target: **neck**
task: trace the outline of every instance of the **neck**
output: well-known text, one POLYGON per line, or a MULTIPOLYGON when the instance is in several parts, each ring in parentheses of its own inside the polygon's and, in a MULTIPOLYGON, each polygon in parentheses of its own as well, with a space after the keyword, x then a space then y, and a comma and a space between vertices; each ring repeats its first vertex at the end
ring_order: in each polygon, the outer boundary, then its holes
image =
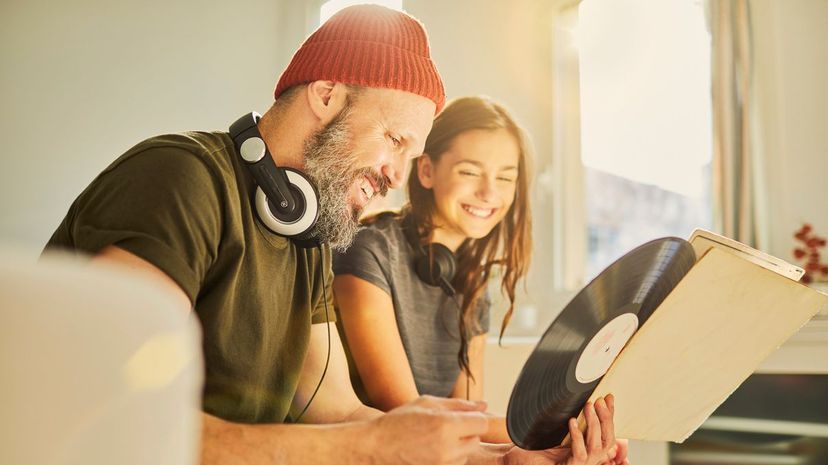
POLYGON ((431 241, 433 243, 438 243, 443 245, 450 249, 452 252, 456 252, 457 250, 466 238, 465 236, 445 229, 439 226, 439 224, 435 222, 435 226, 432 232, 431 241))
POLYGON ((292 168, 299 170, 304 169, 304 145, 307 138, 315 130, 310 123, 314 120, 302 114, 302 108, 292 103, 284 106, 274 105, 263 115, 258 124, 259 131, 268 149, 278 166, 292 168))

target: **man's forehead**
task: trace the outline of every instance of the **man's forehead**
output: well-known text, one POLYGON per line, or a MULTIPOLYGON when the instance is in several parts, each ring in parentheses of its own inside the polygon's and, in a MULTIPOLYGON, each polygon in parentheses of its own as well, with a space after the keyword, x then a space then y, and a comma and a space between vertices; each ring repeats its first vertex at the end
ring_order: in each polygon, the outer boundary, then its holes
POLYGON ((409 137, 423 138, 430 131, 433 120, 436 104, 429 99, 409 92, 385 89, 375 89, 374 91, 378 94, 377 107, 390 124, 398 126, 397 130, 410 132, 409 137))
POLYGON ((423 121, 429 121, 433 119, 436 104, 431 100, 425 97, 409 92, 400 90, 383 88, 376 88, 366 87, 359 98, 367 97, 371 104, 388 116, 390 118, 396 118, 423 121))
POLYGON ((408 150, 421 152, 425 144, 425 140, 432 127, 434 113, 436 106, 434 102, 429 99, 416 94, 398 90, 363 87, 354 103, 354 117, 356 121, 363 121, 356 124, 367 124, 390 132, 394 136, 403 140, 408 150))

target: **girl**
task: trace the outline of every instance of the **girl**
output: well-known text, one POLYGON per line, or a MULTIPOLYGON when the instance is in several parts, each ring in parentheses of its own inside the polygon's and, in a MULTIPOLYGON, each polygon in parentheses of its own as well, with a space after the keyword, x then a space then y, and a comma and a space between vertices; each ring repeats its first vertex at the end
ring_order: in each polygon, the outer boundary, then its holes
MULTIPOLYGON (((340 334, 347 347, 354 386, 366 404, 386 411, 410 401, 422 394, 478 400, 483 398, 482 380, 483 354, 487 336, 490 301, 485 286, 496 271, 500 277, 500 287, 511 303, 500 326, 501 337, 513 311, 516 282, 526 274, 531 246, 531 217, 529 209, 530 147, 527 136, 503 107, 485 97, 465 97, 450 102, 436 119, 425 144, 424 155, 415 160, 408 181, 409 202, 399 213, 385 212, 368 219, 350 249, 334 257, 334 290, 337 304, 340 334)), ((503 419, 492 419, 486 442, 509 442, 503 419)))

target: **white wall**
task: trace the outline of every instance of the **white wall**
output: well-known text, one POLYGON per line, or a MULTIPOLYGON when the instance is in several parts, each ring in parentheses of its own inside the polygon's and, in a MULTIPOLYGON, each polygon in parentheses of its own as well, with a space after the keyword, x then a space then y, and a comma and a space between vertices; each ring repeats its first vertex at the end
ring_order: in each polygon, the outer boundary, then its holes
MULTIPOLYGON (((543 0, 504 1, 500 0, 457 0, 442 2, 431 0, 405 0, 404 9, 424 23, 428 31, 433 57, 444 80, 448 98, 480 94, 487 95, 506 106, 531 135, 536 150, 535 174, 550 170, 553 162, 552 143, 552 21, 556 6, 567 2, 543 0)), ((541 321, 548 321, 562 308, 561 296, 551 287, 552 241, 552 194, 535 181, 533 193, 534 248, 532 258, 532 269, 527 280, 528 293, 523 293, 523 285, 519 286, 518 302, 539 308, 541 321)), ((494 313, 492 321, 493 328, 499 328, 501 313, 494 313)), ((503 304, 496 309, 502 311, 503 304)))
POLYGON ((754 23, 754 30, 757 97, 762 111, 762 137, 767 163, 768 212, 770 223, 770 237, 769 252, 784 259, 792 260, 791 251, 794 245, 793 233, 804 221, 813 223, 818 233, 828 236, 828 2, 824 0, 753 0, 751 4, 754 23))
POLYGON ((63 0, 59 2, 4 0, 0 6, 0 137, 4 146, 0 159, 0 241, 41 248, 80 191, 115 157, 142 139, 160 133, 193 130, 226 129, 234 119, 249 110, 265 111, 272 101, 272 90, 284 60, 278 34, 281 3, 267 0, 246 1, 244 7, 233 2, 201 2, 196 0, 111 2, 96 0, 63 0))

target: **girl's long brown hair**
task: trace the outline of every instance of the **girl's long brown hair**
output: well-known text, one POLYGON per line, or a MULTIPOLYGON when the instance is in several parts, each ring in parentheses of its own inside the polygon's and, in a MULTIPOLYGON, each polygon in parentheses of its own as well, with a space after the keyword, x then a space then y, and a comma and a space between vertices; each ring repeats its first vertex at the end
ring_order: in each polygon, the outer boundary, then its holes
MULTIPOLYGON (((435 164, 451 146, 456 136, 468 130, 488 130, 505 129, 513 135, 519 147, 518 175, 514 201, 506 215, 487 236, 479 239, 466 239, 456 251, 457 269, 451 285, 464 297, 458 322, 461 344, 458 359, 461 369, 470 375, 468 356, 468 332, 477 321, 476 308, 494 268, 498 265, 502 273, 501 290, 508 296, 510 303, 501 325, 500 334, 501 339, 514 311, 515 289, 517 281, 525 275, 529 264, 532 245, 529 194, 532 166, 531 144, 527 135, 505 108, 486 97, 473 96, 460 98, 450 101, 434 121, 433 127, 425 143, 424 154, 435 164)), ((420 239, 429 244, 434 228, 432 220, 436 208, 432 189, 425 189, 420 182, 415 159, 407 184, 409 203, 404 209, 403 214, 412 215, 413 224, 418 225, 420 239)))

